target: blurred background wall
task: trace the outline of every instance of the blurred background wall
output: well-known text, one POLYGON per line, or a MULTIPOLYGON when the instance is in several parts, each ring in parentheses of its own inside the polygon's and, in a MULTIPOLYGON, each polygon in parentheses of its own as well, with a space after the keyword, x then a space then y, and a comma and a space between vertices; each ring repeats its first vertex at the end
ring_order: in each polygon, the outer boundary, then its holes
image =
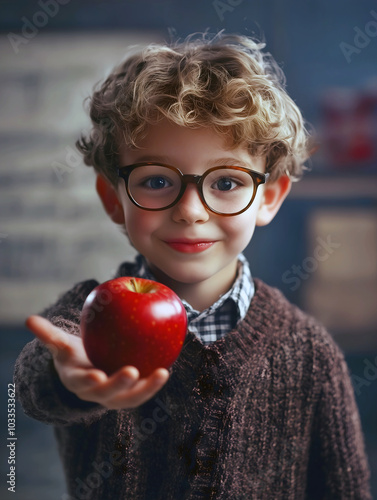
MULTIPOLYGON (((26 317, 55 301, 58 295, 78 281, 93 278, 102 281, 111 278, 118 264, 135 255, 126 240, 106 217, 96 197, 93 172, 83 165, 74 145, 79 134, 89 129, 89 121, 82 103, 97 82, 130 51, 137 50, 147 43, 182 38, 193 32, 225 30, 264 39, 270 51, 286 73, 288 92, 317 131, 321 147, 310 163, 310 170, 302 181, 294 186, 288 199, 271 225, 257 230, 246 253, 254 275, 281 289, 288 298, 323 321, 346 354, 362 419, 369 459, 373 473, 377 477, 377 367, 377 266, 377 4, 373 1, 226 0, 149 0, 81 0, 18 0, 18 3, 1 1, 0 30, 0 289, 1 367, 1 420, 6 418, 6 386, 12 379, 14 361, 22 347, 33 336, 22 326, 26 317)), ((17 493, 11 497, 19 500, 64 498, 64 482, 50 428, 28 419, 17 407, 17 493)), ((8 471, 7 462, 2 461, 2 479, 8 471)), ((2 455, 7 453, 4 433, 2 455)), ((376 479, 372 486, 377 497, 376 479)))

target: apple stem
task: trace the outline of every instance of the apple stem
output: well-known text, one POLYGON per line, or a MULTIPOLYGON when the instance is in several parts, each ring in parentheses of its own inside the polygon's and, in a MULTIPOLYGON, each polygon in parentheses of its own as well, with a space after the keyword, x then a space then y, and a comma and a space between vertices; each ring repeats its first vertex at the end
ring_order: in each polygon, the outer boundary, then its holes
POLYGON ((138 290, 138 289, 135 279, 131 279, 129 283, 130 284, 129 289, 134 292, 137 292, 138 290))
POLYGON ((143 283, 136 279, 132 278, 131 278, 127 284, 127 287, 130 291, 138 293, 149 293, 154 291, 155 289, 154 285, 150 283, 146 284, 147 283, 143 283))

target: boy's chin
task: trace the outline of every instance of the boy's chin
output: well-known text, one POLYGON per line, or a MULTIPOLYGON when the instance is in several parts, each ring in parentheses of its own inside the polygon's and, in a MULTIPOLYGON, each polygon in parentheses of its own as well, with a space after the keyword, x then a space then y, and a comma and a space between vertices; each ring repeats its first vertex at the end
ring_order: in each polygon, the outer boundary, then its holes
POLYGON ((149 266, 156 279, 169 286, 168 283, 185 284, 194 284, 203 280, 203 276, 199 273, 193 273, 192 270, 184 269, 178 271, 169 269, 162 268, 154 265, 154 264, 147 260, 149 266))

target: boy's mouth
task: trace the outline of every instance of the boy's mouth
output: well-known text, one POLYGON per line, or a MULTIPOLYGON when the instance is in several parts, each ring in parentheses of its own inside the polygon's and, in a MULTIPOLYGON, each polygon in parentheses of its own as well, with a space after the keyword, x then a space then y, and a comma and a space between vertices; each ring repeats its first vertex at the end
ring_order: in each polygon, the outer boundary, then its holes
POLYGON ((164 242, 173 249, 179 252, 186 253, 198 253, 204 251, 214 245, 217 242, 215 241, 180 239, 170 240, 164 242))

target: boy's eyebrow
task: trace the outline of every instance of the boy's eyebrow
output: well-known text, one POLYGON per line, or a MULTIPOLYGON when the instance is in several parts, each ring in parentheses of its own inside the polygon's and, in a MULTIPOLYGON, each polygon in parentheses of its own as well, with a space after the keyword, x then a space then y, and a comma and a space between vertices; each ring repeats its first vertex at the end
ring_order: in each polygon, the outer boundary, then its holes
MULTIPOLYGON (((209 160, 206 164, 207 168, 219 166, 240 166, 246 168, 252 168, 252 165, 234 157, 220 157, 222 158, 217 158, 213 160, 209 160)), ((171 166, 176 166, 171 162, 171 158, 161 155, 144 155, 136 159, 137 163, 144 162, 152 162, 169 164, 171 166)))
POLYGON ((138 157, 136 162, 134 163, 150 162, 163 163, 170 164, 169 158, 167 156, 159 155, 143 155, 140 157, 138 157))
POLYGON ((240 159, 232 157, 223 157, 221 158, 216 158, 215 160, 211 160, 206 164, 209 168, 217 166, 239 166, 247 168, 251 168, 251 165, 240 159))

